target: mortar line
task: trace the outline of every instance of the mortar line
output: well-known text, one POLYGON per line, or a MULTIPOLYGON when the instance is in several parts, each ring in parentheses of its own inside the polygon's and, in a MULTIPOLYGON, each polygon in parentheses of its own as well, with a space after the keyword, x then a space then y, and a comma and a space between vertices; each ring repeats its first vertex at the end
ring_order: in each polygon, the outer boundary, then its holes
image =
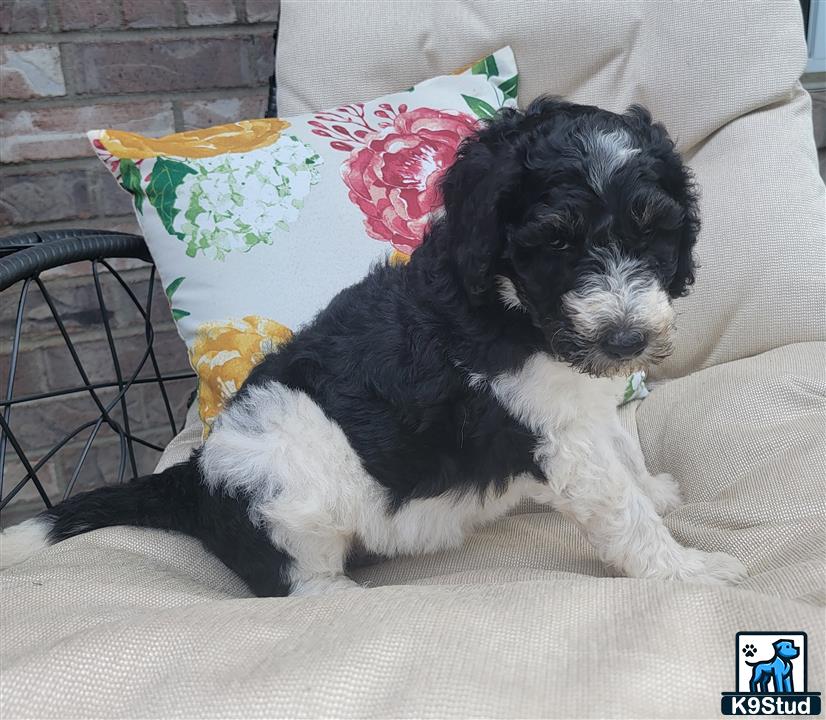
POLYGON ((221 99, 230 94, 245 96, 253 95, 266 90, 266 84, 235 86, 224 88, 206 88, 197 90, 145 91, 114 93, 107 93, 99 95, 90 94, 37 98, 26 100, 10 100, 0 101, 0 109, 3 113, 24 110, 96 104, 124 104, 137 101, 156 100, 161 101, 209 99, 221 99))
POLYGON ((4 33, 2 39, 10 44, 55 44, 55 34, 60 36, 60 42, 85 43, 128 42, 149 39, 159 42, 187 39, 208 39, 238 36, 251 36, 271 34, 278 23, 266 22, 243 24, 237 22, 211 26, 183 26, 175 28, 144 28, 85 30, 70 30, 42 32, 4 33))

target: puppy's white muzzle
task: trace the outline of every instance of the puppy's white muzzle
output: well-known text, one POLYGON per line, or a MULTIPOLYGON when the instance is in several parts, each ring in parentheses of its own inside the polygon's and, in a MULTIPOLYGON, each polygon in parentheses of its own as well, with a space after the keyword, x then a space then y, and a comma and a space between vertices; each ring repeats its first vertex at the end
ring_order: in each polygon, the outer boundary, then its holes
POLYGON ((638 260, 624 257, 613 251, 603 251, 599 254, 597 269, 589 272, 580 279, 575 289, 565 294, 562 299, 564 310, 569 322, 573 341, 581 350, 576 362, 584 371, 597 375, 613 375, 642 368, 660 361, 670 354, 672 347, 671 341, 674 328, 674 312, 667 294, 654 274, 638 260))

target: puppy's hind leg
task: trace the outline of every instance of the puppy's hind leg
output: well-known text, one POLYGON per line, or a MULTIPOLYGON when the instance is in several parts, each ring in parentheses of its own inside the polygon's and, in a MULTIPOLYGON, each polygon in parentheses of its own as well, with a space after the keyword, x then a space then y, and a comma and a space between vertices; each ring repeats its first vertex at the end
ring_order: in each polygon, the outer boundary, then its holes
POLYGON ((290 557, 290 562, 284 573, 292 594, 317 594, 357 586, 344 575, 345 560, 353 540, 362 530, 366 520, 382 507, 383 497, 377 485, 363 469, 360 459, 341 430, 307 394, 273 381, 244 388, 222 414, 204 446, 201 461, 211 484, 229 491, 243 490, 250 496, 251 516, 268 533, 271 543, 290 557))
POLYGON ((290 586, 290 595, 304 596, 325 594, 339 590, 360 587, 346 576, 344 570, 351 539, 338 525, 334 517, 317 498, 303 498, 297 502, 295 497, 277 497, 261 507, 261 513, 270 528, 270 537, 277 546, 285 548, 293 559, 287 573, 290 586))

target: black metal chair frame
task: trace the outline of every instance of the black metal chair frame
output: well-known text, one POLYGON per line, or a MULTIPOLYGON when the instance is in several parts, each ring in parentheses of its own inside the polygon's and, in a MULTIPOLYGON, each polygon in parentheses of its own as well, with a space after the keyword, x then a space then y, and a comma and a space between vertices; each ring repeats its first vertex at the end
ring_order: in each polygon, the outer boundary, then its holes
POLYGON ((48 496, 39 475, 48 462, 69 443, 85 431, 88 435, 62 497, 71 495, 92 446, 102 427, 107 426, 117 434, 120 444, 120 461, 116 478, 118 482, 138 476, 135 448, 136 443, 161 452, 164 448, 140 437, 131 431, 127 395, 132 387, 149 383, 158 386, 159 401, 164 403, 172 438, 179 430, 169 400, 166 383, 196 377, 192 372, 165 374, 161 372, 153 347, 155 332, 151 320, 156 271, 142 238, 133 234, 103 232, 95 230, 68 230, 32 233, 0 239, 0 292, 5 298, 17 289, 17 310, 14 334, 12 338, 8 377, 0 401, 0 513, 28 483, 32 483, 46 507, 50 507, 55 499, 48 496), (105 333, 107 349, 114 369, 114 378, 108 382, 92 383, 76 350, 74 342, 41 274, 47 270, 82 261, 90 262, 100 320, 105 333), (49 391, 19 396, 15 395, 15 379, 29 293, 31 287, 38 288, 81 378, 81 383, 49 391), (39 400, 78 393, 88 394, 98 411, 95 416, 83 418, 79 424, 67 430, 63 438, 36 460, 29 458, 13 429, 13 411, 15 407, 39 400), (113 334, 101 281, 101 271, 108 271, 128 297, 143 321, 146 346, 136 367, 126 374, 113 334), (113 258, 133 258, 149 264, 149 286, 146 300, 139 299, 119 272, 109 261, 113 258), (14 453, 25 470, 24 476, 8 487, 5 476, 6 459, 9 451, 14 453), (115 397, 105 403, 98 392, 106 388, 118 388, 115 397), (152 371, 150 377, 138 377, 149 363, 152 371), (119 419, 115 418, 116 409, 120 410, 119 419))

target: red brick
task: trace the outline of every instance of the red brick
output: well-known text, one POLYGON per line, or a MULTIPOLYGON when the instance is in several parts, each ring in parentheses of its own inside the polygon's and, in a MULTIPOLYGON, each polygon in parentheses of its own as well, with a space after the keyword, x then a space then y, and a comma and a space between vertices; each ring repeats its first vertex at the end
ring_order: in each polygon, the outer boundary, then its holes
MULTIPOLYGON (((41 279, 91 277, 89 262, 83 261, 76 263, 71 263, 47 270, 41 274, 41 279)), ((111 217, 113 218, 100 218, 84 221, 76 226, 91 229, 97 229, 114 232, 134 232, 133 225, 123 221, 123 218, 111 217)), ((118 271, 122 271, 146 268, 146 262, 132 258, 113 258, 107 261, 118 271)), ((65 226, 61 224, 61 228, 67 228, 72 224, 68 221, 65 226)))
POLYGON ((66 95, 64 78, 60 62, 60 53, 57 45, 2 45, 0 49, 0 84, 4 99, 25 99, 66 95))
POLYGON ((186 20, 189 25, 197 26, 229 24, 236 22, 236 10, 232 0, 182 0, 186 16, 186 20))
POLYGON ((92 189, 96 214, 104 216, 121 216, 133 211, 133 204, 131 194, 122 189, 110 172, 102 164, 95 170, 90 170, 90 185, 92 189))
MULTIPOLYGON (((84 422, 93 419, 99 414, 99 410, 87 392, 42 399, 28 403, 22 403, 15 407, 12 428, 23 448, 28 452, 51 447, 65 438, 70 431, 84 422)), ((106 388, 95 391, 104 407, 116 396, 116 390, 112 388, 106 388)))
MULTIPOLYGON (((73 493, 83 492, 99 487, 117 483, 121 452, 118 436, 107 426, 101 433, 102 437, 94 443, 82 466, 73 493)), ((79 457, 82 444, 78 443, 75 447, 68 448, 56 457, 53 473, 58 485, 58 492, 63 492, 72 476, 79 457)), ((160 457, 160 452, 137 443, 133 444, 138 474, 142 475, 151 473, 160 457)), ((161 447, 165 446, 171 438, 169 432, 156 430, 139 432, 138 436, 161 447)), ((128 480, 133 476, 128 454, 127 454, 124 480, 128 480)))
POLYGON ((68 59, 77 70, 76 86, 78 93, 113 93, 179 91, 260 85, 260 72, 250 72, 248 65, 250 53, 259 52, 261 40, 253 35, 222 38, 192 38, 170 41, 136 41, 117 43, 94 43, 73 45, 68 59))
MULTIPOLYGON (((19 397, 38 393, 44 391, 45 385, 44 370, 41 363, 41 348, 33 348, 21 348, 18 356, 14 379, 14 396, 19 397)), ((9 373, 11 354, 11 338, 3 337, 4 342, 0 347, 0 389, 5 397, 9 373)), ((8 295, 5 301, 16 309, 17 303, 16 294, 11 290, 7 290, 4 296, 8 295)))
POLYGON ((47 0, 1 0, 0 5, 0 33, 12 33, 44 31, 48 29, 48 11, 47 0))
POLYGON ((278 22, 280 0, 246 0, 246 9, 247 21, 251 23, 264 22, 278 22))
MULTIPOLYGON (((84 280, 79 283, 50 283, 47 288, 54 305, 68 332, 98 333, 103 338, 103 329, 94 288, 90 282, 84 280)), ((30 290, 26 305, 25 315, 24 338, 28 344, 30 338, 35 342, 43 343, 45 338, 58 337, 57 327, 50 309, 38 289, 30 290)), ((11 308, 0 310, 0 334, 5 338, 10 337, 14 326, 14 317, 11 308)), ((107 305, 107 314, 111 323, 115 326, 122 319, 115 317, 115 310, 107 305)), ((105 300, 110 293, 104 283, 103 291, 105 300)), ((63 385, 51 387, 65 387, 63 385)))
POLYGON ((152 101, 148 102, 75 106, 12 111, 0 114, 0 135, 3 139, 0 149, 0 161, 5 163, 91 156, 93 152, 85 134, 87 130, 101 128, 114 128, 156 136, 174 132, 174 119, 171 103, 152 101))
MULTIPOLYGON (((65 345, 61 343, 43 349, 42 358, 45 374, 41 382, 44 390, 71 387, 81 382, 81 377, 65 345)), ((153 324, 154 332, 153 347, 161 373, 191 372, 185 346, 174 328, 164 329, 153 324)), ((100 337, 88 340, 78 340, 74 345, 85 371, 92 382, 109 382, 115 379, 114 367, 105 337, 101 332, 100 337)), ((137 369, 146 351, 146 344, 142 324, 133 323, 135 334, 114 339, 123 376, 129 378, 137 369)), ((153 377, 155 373, 148 358, 138 376, 142 378, 153 377)), ((195 383, 188 380, 191 390, 195 383)))
MULTIPOLYGON (((49 271, 40 275, 68 331, 84 332, 82 342, 105 342, 104 328, 100 324, 100 315, 89 261, 62 267, 61 272, 49 271)), ((42 348, 42 357, 49 358, 55 353, 69 363, 69 357, 50 311, 39 289, 33 286, 28 293, 25 307, 21 351, 42 348), (58 339, 58 348, 50 346, 49 339, 58 339)), ((116 279, 101 269, 101 284, 111 326, 120 335, 138 335, 143 338, 144 329, 142 317, 116 279)), ((117 259, 110 263, 137 296, 143 307, 148 290, 149 265, 135 260, 117 259)), ((0 306, 0 351, 8 352, 16 323, 17 305, 16 293, 12 293, 0 306)), ((155 284, 153 319, 158 333, 174 332, 165 296, 158 280, 155 284)), ((84 362, 94 363, 109 360, 96 356, 91 350, 84 362)), ((62 385, 51 385, 53 389, 62 385)))
POLYGON ((0 225, 22 225, 30 223, 67 219, 87 218, 93 215, 85 171, 65 170, 45 173, 9 175, 0 178, 0 225))
MULTIPOLYGON (((116 483, 121 455, 121 447, 118 436, 108 426, 103 425, 92 445, 81 468, 73 494, 116 483)), ((37 473, 47 495, 54 504, 61 500, 75 469, 89 431, 87 430, 52 457, 37 473)), ((33 484, 29 481, 2 511, 2 528, 8 527, 41 511, 45 507, 33 484)), ((162 453, 134 442, 133 446, 139 475, 151 474, 162 453)), ((167 424, 162 427, 140 429, 136 436, 164 448, 172 437, 167 424)), ((24 468, 13 451, 7 457, 5 491, 10 490, 25 474, 24 468)), ((36 462, 48 447, 28 454, 30 462, 36 462)), ((125 480, 131 478, 131 467, 127 454, 125 480)), ((67 428, 76 426, 79 420, 66 418, 67 428)))
MULTIPOLYGON (((29 481, 21 489, 4 509, 0 515, 3 528, 8 527, 43 510, 44 505, 33 483, 29 481)), ((4 495, 12 490, 22 479, 26 473, 25 469, 13 449, 9 447, 5 464, 4 495)), ((55 478, 53 465, 48 461, 44 467, 37 471, 37 475, 47 494, 53 503, 61 499, 62 488, 55 478)), ((32 465, 38 458, 38 454, 26 454, 32 465)))
POLYGON ((180 106, 185 130, 195 129, 236 122, 245 119, 262 118, 266 108, 266 99, 262 92, 260 95, 233 97, 209 100, 181 101, 180 106))
POLYGON ((177 25, 176 19, 175 4, 170 0, 122 0, 123 19, 126 26, 130 28, 140 28, 173 27, 177 25))
POLYGON ((254 37, 252 53, 252 69, 255 84, 267 84, 274 71, 274 57, 275 43, 273 35, 270 31, 254 37))
POLYGON ((105 29, 116 28, 120 26, 120 16, 115 3, 110 0, 58 0, 57 7, 61 30, 105 29))
MULTIPOLYGON (((143 408, 144 414, 140 421, 142 427, 155 430, 167 430, 171 434, 171 428, 163 399, 158 385, 148 383, 135 388, 143 397, 143 408)), ((184 380, 168 381, 164 385, 176 425, 177 430, 180 430, 186 415, 188 402, 196 385, 193 378, 184 380)))
MULTIPOLYGON (((73 494, 116 483, 120 464, 121 448, 118 436, 109 426, 104 424, 95 439, 86 457, 73 490, 73 494)), ((69 443, 50 459, 37 474, 53 504, 61 500, 77 465, 89 430, 78 435, 78 440, 69 443)), ((9 513, 19 514, 27 505, 37 511, 43 507, 33 483, 28 482, 8 505, 9 513)), ((136 463, 139 475, 151 473, 161 453, 134 442, 136 463)), ((161 447, 165 446, 171 438, 168 429, 141 430, 138 436, 161 447)), ((8 488, 13 487, 26 473, 16 456, 11 458, 7 468, 8 488)), ((49 448, 44 447, 28 454, 30 462, 35 461, 49 448)), ((127 454, 125 480, 131 478, 131 467, 127 454)), ((80 421, 70 421, 68 428, 74 428, 80 421)), ((3 514, 4 526, 7 521, 5 508, 3 514)))

